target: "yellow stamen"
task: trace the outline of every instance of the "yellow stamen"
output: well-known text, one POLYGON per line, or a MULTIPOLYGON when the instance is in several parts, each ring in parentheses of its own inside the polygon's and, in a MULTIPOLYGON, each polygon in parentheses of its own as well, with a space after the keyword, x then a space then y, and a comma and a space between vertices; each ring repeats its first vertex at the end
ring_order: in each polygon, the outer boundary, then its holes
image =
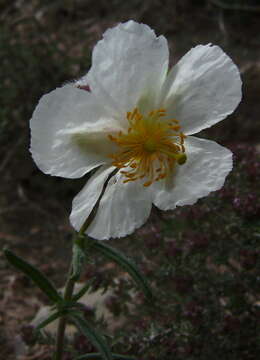
POLYGON ((124 183, 145 178, 143 186, 148 187, 154 182, 166 178, 172 171, 176 164, 182 165, 186 162, 187 158, 185 151, 184 142, 186 137, 180 130, 180 126, 178 120, 174 119, 166 120, 166 110, 161 108, 152 110, 149 114, 145 116, 141 114, 138 108, 134 108, 132 112, 127 112, 126 117, 129 123, 128 131, 125 133, 120 132, 116 135, 108 135, 109 139, 118 145, 118 151, 110 156, 113 160, 112 164, 120 169, 125 169, 120 171, 125 177, 124 183))

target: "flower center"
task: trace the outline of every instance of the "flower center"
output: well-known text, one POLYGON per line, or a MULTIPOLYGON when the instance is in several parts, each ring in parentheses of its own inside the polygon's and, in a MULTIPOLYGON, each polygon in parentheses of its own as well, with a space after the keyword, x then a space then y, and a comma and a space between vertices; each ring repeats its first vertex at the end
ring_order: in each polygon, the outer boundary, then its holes
POLYGON ((180 126, 178 121, 174 119, 168 120, 165 119, 166 113, 166 109, 159 109, 151 111, 147 116, 142 115, 136 107, 132 112, 127 112, 127 119, 129 123, 128 133, 119 132, 116 136, 108 135, 109 139, 118 145, 119 149, 115 154, 109 155, 113 160, 112 164, 117 168, 122 169, 121 172, 125 177, 124 183, 145 178, 144 186, 150 186, 154 181, 158 181, 168 176, 172 171, 177 162, 180 165, 184 164, 187 158, 185 153, 184 140, 186 136, 180 131, 180 126))

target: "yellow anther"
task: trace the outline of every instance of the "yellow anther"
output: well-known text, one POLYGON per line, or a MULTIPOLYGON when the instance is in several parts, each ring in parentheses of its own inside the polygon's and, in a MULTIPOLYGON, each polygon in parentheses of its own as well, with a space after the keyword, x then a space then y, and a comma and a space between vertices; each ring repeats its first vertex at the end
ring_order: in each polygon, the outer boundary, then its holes
POLYGON ((179 124, 179 121, 175 119, 171 119, 170 122, 171 123, 179 124))
POLYGON ((146 179, 142 186, 148 187, 154 182, 166 178, 177 164, 181 165, 185 163, 187 158, 185 151, 184 142, 185 136, 180 130, 179 120, 173 119, 166 121, 162 118, 166 116, 166 109, 153 109, 149 114, 145 116, 141 114, 138 108, 134 108, 132 112, 127 112, 126 117, 130 125, 126 133, 119 132, 116 136, 110 135, 107 137, 118 146, 118 151, 110 156, 113 160, 112 165, 120 169, 125 168, 119 172, 126 178, 122 181, 126 183, 137 180, 146 179))
POLYGON ((127 173, 124 175, 128 178, 132 178, 135 177, 135 174, 133 173, 127 173))
POLYGON ((168 175, 166 173, 162 174, 158 175, 158 177, 154 180, 157 181, 158 181, 166 177, 168 175))
POLYGON ((172 128, 172 129, 176 131, 180 130, 181 127, 179 125, 175 125, 170 127, 172 128))
POLYGON ((129 166, 132 168, 136 168, 138 166, 136 165, 138 164, 134 163, 129 166))
POLYGON ((152 183, 151 179, 150 181, 145 182, 143 185, 143 186, 147 187, 151 185, 152 183))
POLYGON ((185 153, 181 153, 176 155, 176 159, 179 165, 182 165, 186 162, 187 158, 186 154, 185 153))
POLYGON ((131 181, 134 181, 134 179, 126 179, 128 180, 123 180, 123 183, 127 183, 131 181))

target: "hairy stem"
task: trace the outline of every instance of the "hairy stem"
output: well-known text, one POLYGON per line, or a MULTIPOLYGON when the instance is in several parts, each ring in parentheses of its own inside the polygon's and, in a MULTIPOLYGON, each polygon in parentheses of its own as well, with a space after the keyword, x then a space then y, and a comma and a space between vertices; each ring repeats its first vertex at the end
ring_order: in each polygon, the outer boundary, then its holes
MULTIPOLYGON (((66 326, 66 316, 64 316, 60 318, 57 331, 56 347, 56 351, 54 356, 54 360, 60 360, 62 359, 64 343, 64 338, 66 326)), ((71 277, 72 271, 72 266, 70 266, 69 274, 67 282, 65 288, 64 296, 64 300, 70 301, 71 297, 72 297, 75 283, 75 280, 71 277)))
MULTIPOLYGON (((114 176, 119 169, 115 169, 108 177, 104 184, 103 188, 99 197, 97 201, 90 214, 81 227, 81 228, 76 236, 75 235, 74 242, 80 241, 78 242, 81 243, 82 237, 92 222, 95 216, 99 206, 101 199, 112 176, 114 176)), ((63 356, 64 346, 64 339, 67 319, 66 321, 66 315, 60 318, 57 331, 56 349, 53 360, 62 360, 63 356)), ((64 296, 64 300, 69 301, 72 299, 73 292, 76 280, 72 275, 73 271, 72 261, 69 269, 67 281, 65 287, 64 296)))

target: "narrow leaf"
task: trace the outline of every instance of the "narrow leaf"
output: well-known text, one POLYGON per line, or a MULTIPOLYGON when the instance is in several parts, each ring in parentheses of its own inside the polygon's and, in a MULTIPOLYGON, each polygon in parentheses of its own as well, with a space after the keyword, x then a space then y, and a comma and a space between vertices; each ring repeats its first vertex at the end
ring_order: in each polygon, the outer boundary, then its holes
POLYGON ((32 265, 28 263, 24 260, 16 255, 8 249, 4 249, 4 253, 8 261, 14 266, 21 271, 31 279, 49 298, 53 303, 61 302, 62 300, 61 296, 60 296, 55 288, 45 275, 43 274, 36 268, 32 265))
MULTIPOLYGON (((75 359, 77 360, 94 359, 102 359, 102 357, 100 353, 88 353, 90 354, 85 354, 80 356, 75 359)), ((113 359, 128 360, 136 360, 136 358, 134 357, 113 353, 112 352, 112 357, 113 359)))
POLYGON ((90 288, 93 282, 93 280, 83 286, 74 296, 73 294, 72 301, 77 302, 81 297, 85 295, 85 294, 90 288))
POLYGON ((48 317, 42 321, 36 326, 36 330, 39 330, 43 328, 60 317, 65 315, 65 311, 58 311, 52 314, 48 317))
POLYGON ((106 343, 104 338, 92 328, 92 326, 78 313, 74 312, 72 316, 72 313, 70 316, 72 320, 79 329, 91 342, 99 351, 100 352, 100 356, 105 360, 113 360, 112 355, 106 343))
POLYGON ((120 266, 126 271, 129 273, 129 274, 137 284, 141 288, 148 299, 149 300, 153 299, 153 296, 152 291, 145 277, 141 274, 137 268, 136 264, 119 251, 107 245, 100 241, 94 241, 93 239, 93 243, 92 245, 97 251, 101 253, 106 257, 115 262, 120 266))

